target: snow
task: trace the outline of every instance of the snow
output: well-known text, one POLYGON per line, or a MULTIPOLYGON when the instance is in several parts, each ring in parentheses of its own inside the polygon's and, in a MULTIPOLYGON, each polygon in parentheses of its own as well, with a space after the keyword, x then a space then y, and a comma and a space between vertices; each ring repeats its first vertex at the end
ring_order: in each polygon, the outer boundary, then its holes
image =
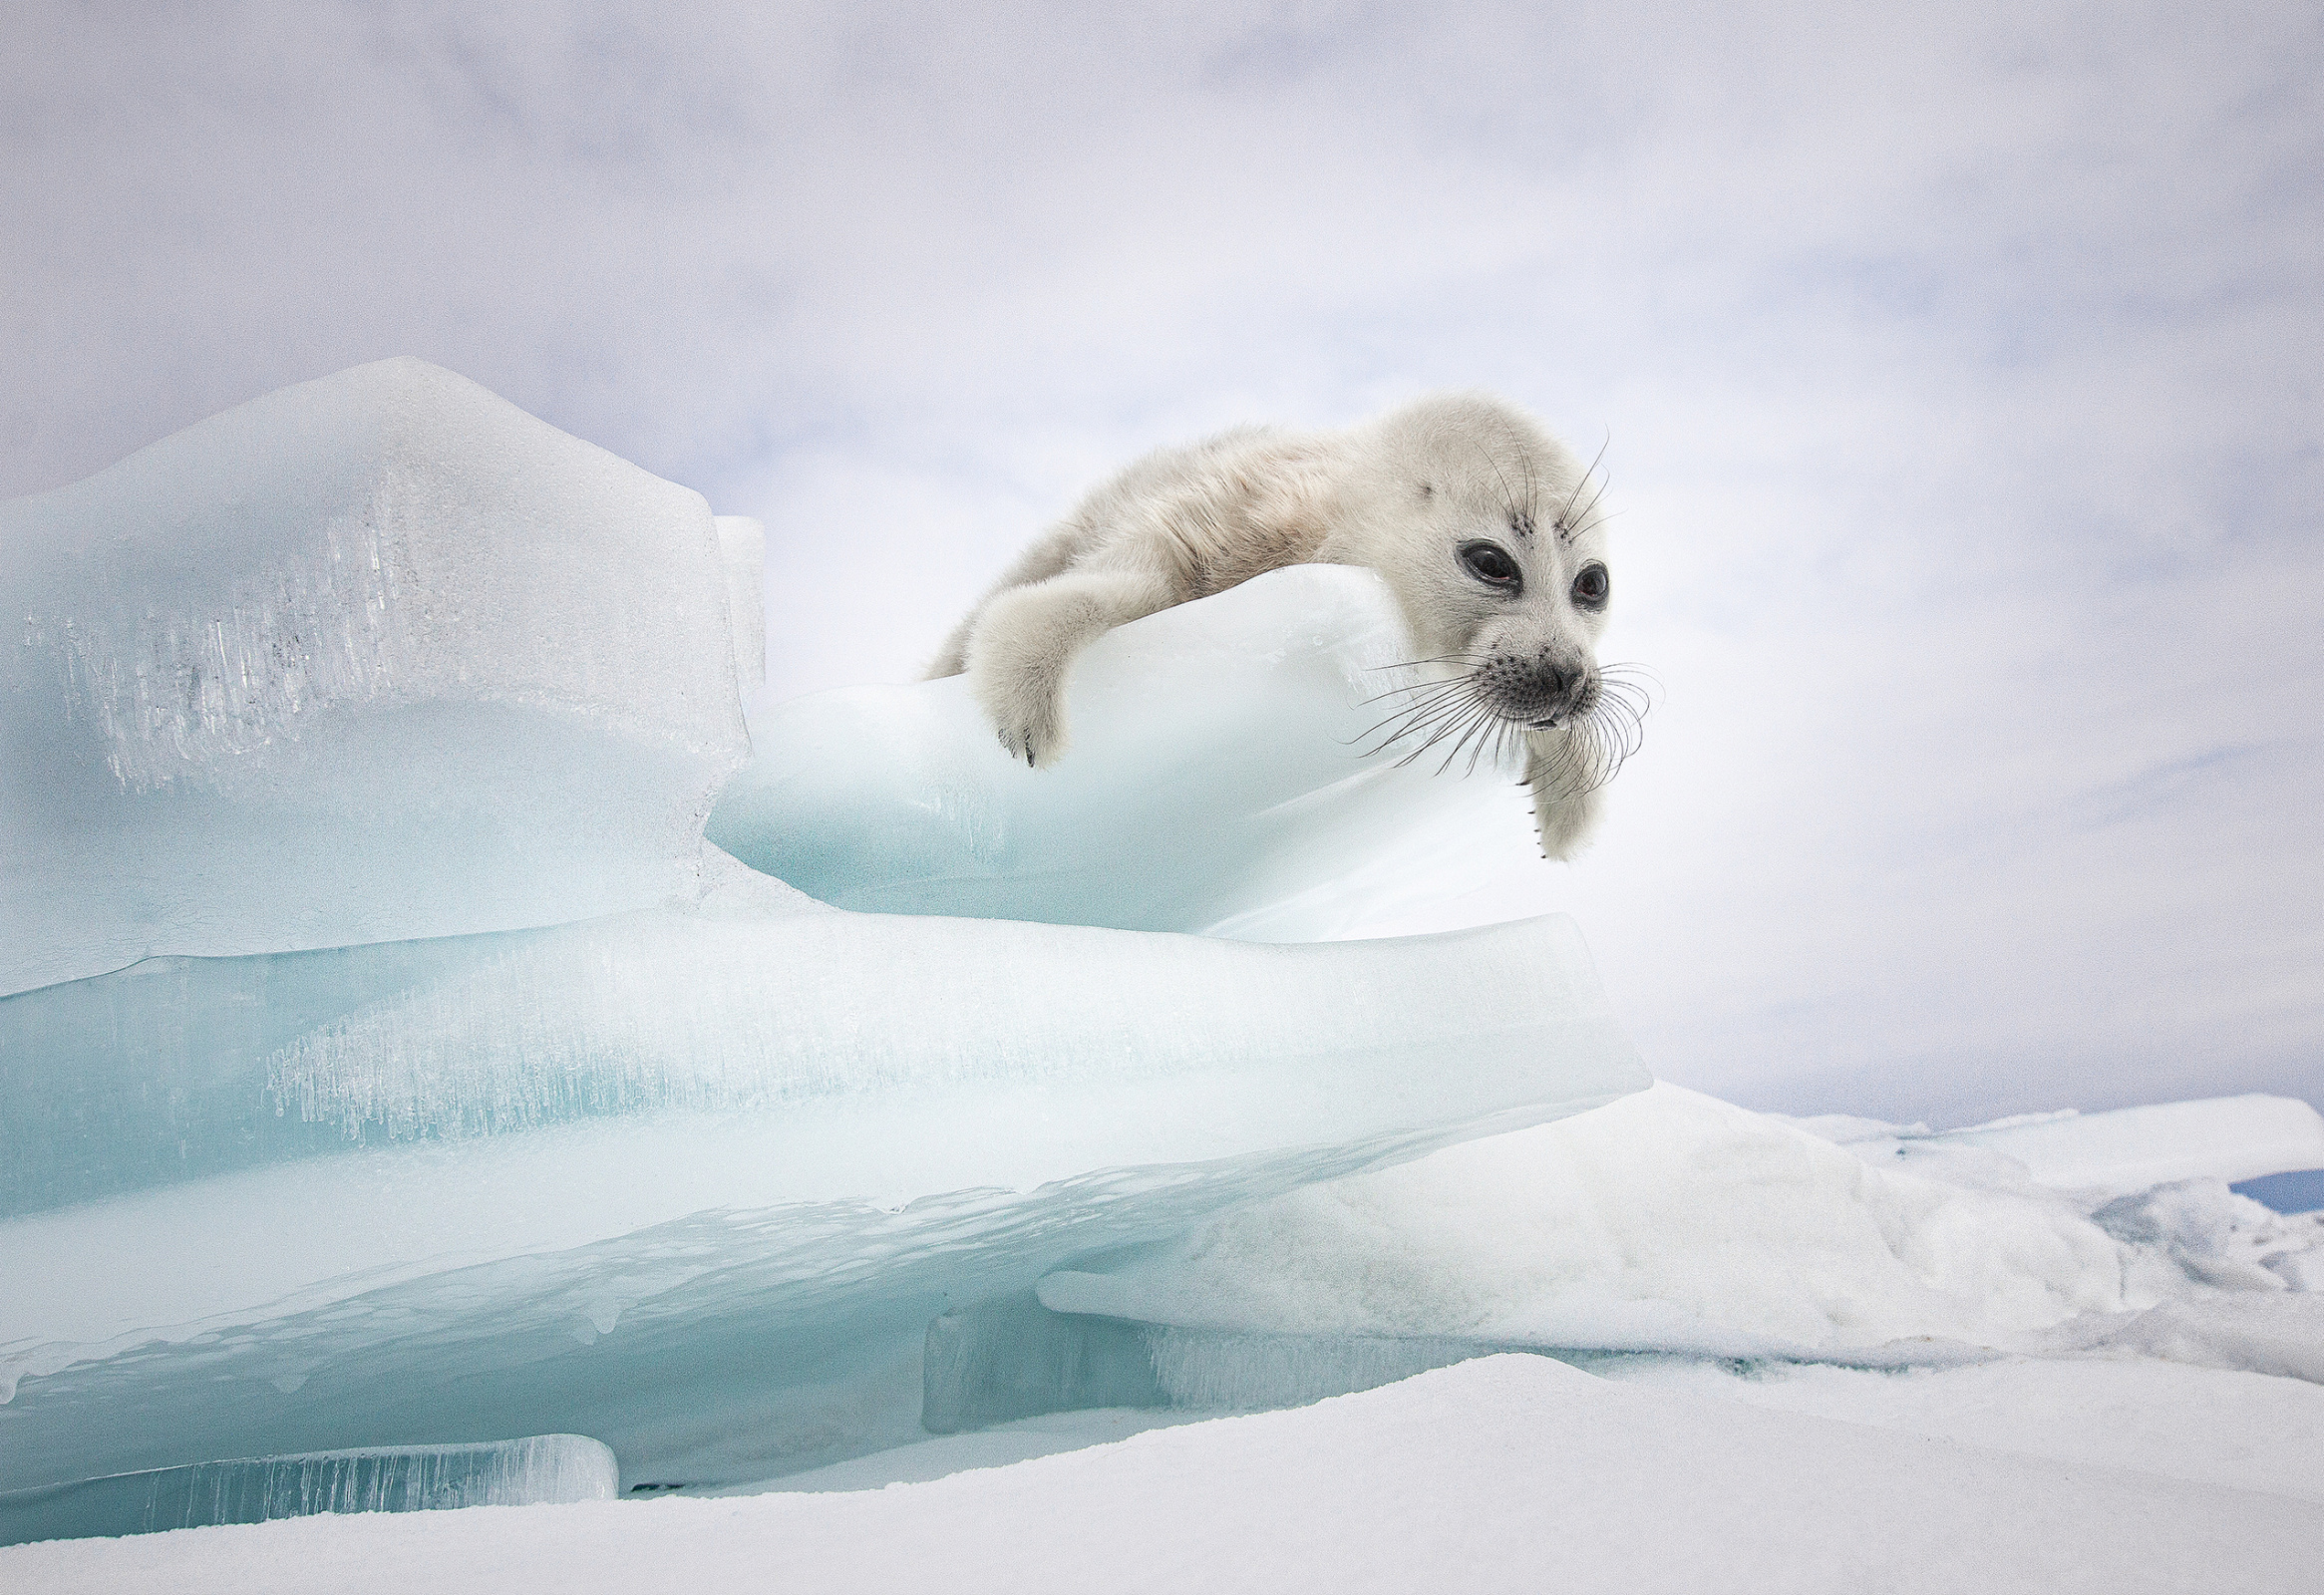
POLYGON ((1521 872, 1542 870, 1525 792, 1507 772, 1444 760, 1374 734, 1402 700, 1393 690, 1417 679, 1393 604, 1375 572, 1316 564, 1273 571, 1201 602, 1171 608, 1107 633, 1078 661, 1068 687, 1076 745, 1056 767, 1035 773, 1002 752, 961 677, 909 686, 860 686, 813 695, 771 709, 754 720, 755 761, 727 788, 709 821, 708 838, 750 864, 830 903, 857 909, 1174 930, 1271 942, 1335 939, 1419 929, 1427 907, 1521 872))
POLYGON ((2029 1178, 2053 1187, 2133 1193, 2166 1182, 2205 1176, 2230 1183, 2284 1171, 2324 1167, 2324 1116, 2306 1102, 2276 1097, 2250 1096, 2154 1105, 2089 1114, 2068 1111, 1946 1131, 1835 1117, 1794 1121, 1850 1147, 1869 1159, 1946 1157, 1966 1149, 1998 1153, 2021 1165, 2029 1178))
MULTIPOLYGON (((2324 1255, 2324 1220, 2276 1215, 2211 1180, 2182 1182, 2101 1205, 2032 1181, 2022 1166, 1988 1149, 1917 1158, 1862 1157, 1863 1137, 1844 1147, 1800 1127, 1664 1084, 1586 1116, 1453 1148, 1409 1165, 1288 1194, 1102 1270, 1058 1272, 1037 1287, 1050 1309, 1192 1327, 1280 1334, 1467 1337, 1472 1343, 1898 1363, 2035 1347, 2068 1320, 2116 1322, 2211 1290, 2268 1293, 2302 1290, 2324 1255)), ((2204 1340, 2203 1361, 2257 1332, 2226 1326, 2204 1340)), ((2324 1346, 2324 1297, 2306 1297, 2307 1331, 2324 1346)), ((2256 1352, 2272 1371, 2293 1371, 2282 1351, 2256 1352)))
POLYGON ((517 1587, 643 1592, 776 1584, 791 1590, 874 1591, 942 1584, 951 1590, 1490 1590, 2032 1592, 2280 1591, 2312 1584, 2324 1553, 2324 1505, 2297 1497, 2082 1462, 2070 1463, 1698 1395, 1616 1384, 1538 1357, 1494 1357, 1300 1410, 1163 1429, 1079 1451, 878 1490, 320 1518, 0 1549, 0 1582, 41 1591, 403 1591, 418 1582, 444 1595, 517 1587))
POLYGON ((2063 1324, 2033 1344, 2061 1355, 2135 1356, 2164 1359, 2204 1367, 2275 1375, 2324 1384, 2324 1297, 2305 1290, 2299 1294, 2254 1292, 2201 1296, 2164 1302, 2149 1310, 2122 1318, 2096 1317, 2063 1324))
POLYGON ((702 497, 552 429, 451 372, 392 359, 269 395, 171 436, 79 484, 0 504, 0 609, 19 630, 0 661, 0 994, 107 972, 152 954, 236 955, 535 926, 657 904, 693 889, 702 819, 718 787, 747 755, 729 594, 747 583, 749 537, 722 539, 702 497))
POLYGON ((1833 1354, 1923 1336, 1971 1343, 2047 1326, 2069 1315, 2152 1303, 2125 1274, 2120 1244, 2066 1200, 2038 1189, 1976 1189, 1871 1167, 1841 1148, 1776 1120, 1661 1083, 1649 1092, 1584 1118, 1440 1154, 1404 1169, 1303 1192, 1228 1217, 1188 1240, 1106 1273, 1054 1276, 1039 1287, 1047 1306, 1162 1322, 1286 1333, 1429 1334, 1564 1347, 1689 1350, 1719 1356, 1833 1354))
POLYGON ((2078 1464, 2090 1464, 2324 1501, 2324 1386, 2246 1372, 2190 1367, 2167 1361, 2011 1359, 1965 1367, 1872 1371, 1814 1364, 1736 1364, 1644 1355, 1592 1362, 1592 1371, 1631 1388, 1700 1395, 2078 1464))

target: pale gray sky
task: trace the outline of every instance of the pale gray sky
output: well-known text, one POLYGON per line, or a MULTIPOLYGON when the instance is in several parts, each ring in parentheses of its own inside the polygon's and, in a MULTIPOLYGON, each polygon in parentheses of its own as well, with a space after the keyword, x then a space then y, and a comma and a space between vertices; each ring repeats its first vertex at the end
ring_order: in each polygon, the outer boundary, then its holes
POLYGON ((2264 1088, 2324 1099, 2324 25, 2312 6, 1667 6, 885 7, 51 5, 25 0, 0 22, 0 494, 56 486, 220 407, 367 359, 420 354, 770 526, 773 672, 791 690, 907 674, 1016 545, 1129 455, 1242 419, 1336 425, 1428 388, 1481 385, 1527 403, 1585 450, 1610 435, 1618 521, 1615 656, 1648 662, 1666 687, 1603 843, 1577 866, 1512 884, 1507 905, 1570 908, 1657 1072, 1755 1106, 1962 1118, 2264 1088), (872 586, 894 614, 882 631, 843 625, 830 595, 872 586))

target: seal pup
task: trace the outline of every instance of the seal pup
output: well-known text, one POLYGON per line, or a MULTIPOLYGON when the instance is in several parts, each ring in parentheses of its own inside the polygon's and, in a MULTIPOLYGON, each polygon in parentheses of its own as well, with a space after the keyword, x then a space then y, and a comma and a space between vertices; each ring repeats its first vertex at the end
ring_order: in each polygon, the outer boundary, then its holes
POLYGON ((966 673, 1005 750, 1037 770, 1054 764, 1070 746, 1063 687, 1076 655, 1107 629, 1297 562, 1367 565, 1383 576, 1416 645, 1424 680, 1383 695, 1398 707, 1380 726, 1383 747, 1410 740, 1413 759, 1440 747, 1497 761, 1521 745, 1543 856, 1570 858, 1596 822, 1602 788, 1634 746, 1644 696, 1595 661, 1612 588, 1604 548, 1603 479, 1521 411, 1486 395, 1428 397, 1350 431, 1309 433, 1250 427, 1145 457, 1090 493, 1068 517, 1033 544, 954 630, 925 679, 966 673))

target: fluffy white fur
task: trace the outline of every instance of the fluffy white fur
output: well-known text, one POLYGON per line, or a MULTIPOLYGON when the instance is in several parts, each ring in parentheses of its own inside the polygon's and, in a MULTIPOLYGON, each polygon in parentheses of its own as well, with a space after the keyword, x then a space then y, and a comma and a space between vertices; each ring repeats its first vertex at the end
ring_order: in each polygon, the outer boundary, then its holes
POLYGON ((1069 747, 1063 686, 1077 653, 1107 629, 1295 562, 1367 565, 1384 576, 1433 680, 1410 693, 1405 737, 1439 746, 1507 748, 1521 738, 1544 855, 1563 859, 1577 849, 1598 816, 1600 792, 1636 727, 1635 701, 1606 683, 1594 655, 1605 618, 1604 511, 1581 462, 1521 412, 1485 395, 1428 398, 1353 430, 1319 434, 1250 427, 1144 458, 1090 494, 1074 512, 1027 550, 953 633, 927 675, 967 674, 1005 749, 1037 768, 1053 764, 1069 747))

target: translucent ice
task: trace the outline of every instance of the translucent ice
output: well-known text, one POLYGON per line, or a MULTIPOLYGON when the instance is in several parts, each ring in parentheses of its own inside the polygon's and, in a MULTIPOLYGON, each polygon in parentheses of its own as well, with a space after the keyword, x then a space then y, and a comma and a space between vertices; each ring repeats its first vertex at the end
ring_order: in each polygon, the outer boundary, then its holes
POLYGON ((606 1439, 639 1478, 749 1478, 831 1459, 917 1433, 924 1326, 947 1306, 1014 1292, 1079 1259, 1169 1235, 1237 1203, 1597 1105, 1646 1084, 1566 921, 1542 920, 1433 937, 1306 946, 838 912, 745 881, 740 904, 443 942, 148 966, 0 1002, 0 1057, 44 1060, 7 1078, 13 1217, 0 1224, 0 1354, 22 1382, 0 1416, 0 1486, 248 1452, 570 1431, 606 1439))
POLYGON ((525 1505, 615 1498, 619 1471, 609 1448, 584 1436, 557 1434, 492 1443, 332 1451, 212 1462, 92 1478, 0 1494, 0 1545, 58 1538, 150 1532, 336 1512, 439 1510, 478 1505, 525 1505))
POLYGON ((690 887, 709 798, 747 752, 738 694, 734 608, 755 559, 748 525, 721 536, 703 499, 539 422, 462 378, 412 360, 390 360, 272 394, 189 428, 73 486, 0 505, 0 605, 18 631, 0 659, 0 993, 100 973, 152 954, 245 954, 540 925, 657 903, 690 887))
POLYGON ((1370 1389, 1488 1353, 1494 1348, 1472 1339, 1219 1333, 1050 1311, 1030 1296, 946 1313, 929 1325, 923 1369, 922 1423, 933 1434, 949 1434, 1040 1415, 1095 1409, 1252 1410, 1293 1405, 1370 1389))
POLYGON ((1201 932, 1254 940, 1314 940, 1395 931, 1413 910, 1524 871, 1541 871, 1524 790, 1505 773, 1389 737, 1415 676, 1401 625, 1378 577, 1368 570, 1310 564, 1271 572, 1201 602, 1170 609, 1110 632, 1077 661, 1068 689, 1076 743, 1056 767, 1033 773, 1001 751, 962 679, 834 690, 778 706, 753 727, 758 756, 726 790, 708 823, 711 841, 820 899, 852 908, 1201 932))
POLYGON ((1094 653, 1073 769, 1038 782, 1003 761, 956 684, 832 696, 766 721, 780 749, 722 812, 754 859, 841 901, 1087 924, 856 913, 824 905, 701 844, 708 795, 745 753, 739 701, 761 658, 758 528, 539 424, 457 377, 408 361, 363 368, 219 416, 81 484, 0 511, 0 596, 30 618, 0 705, 0 861, 7 883, 0 1054, 0 1490, 240 1456, 576 1433, 605 1440, 642 1484, 765 1478, 919 1435, 927 1324, 1287 1190, 1597 1106, 1647 1084, 1564 920, 1330 945, 1254 942, 1382 928, 1437 866, 1535 868, 1520 793, 1504 779, 1444 780, 1361 751, 1362 700, 1401 679, 1395 622, 1366 572, 1290 571, 1111 637, 1094 653), (1251 940, 1150 933, 1201 925, 1251 940))

